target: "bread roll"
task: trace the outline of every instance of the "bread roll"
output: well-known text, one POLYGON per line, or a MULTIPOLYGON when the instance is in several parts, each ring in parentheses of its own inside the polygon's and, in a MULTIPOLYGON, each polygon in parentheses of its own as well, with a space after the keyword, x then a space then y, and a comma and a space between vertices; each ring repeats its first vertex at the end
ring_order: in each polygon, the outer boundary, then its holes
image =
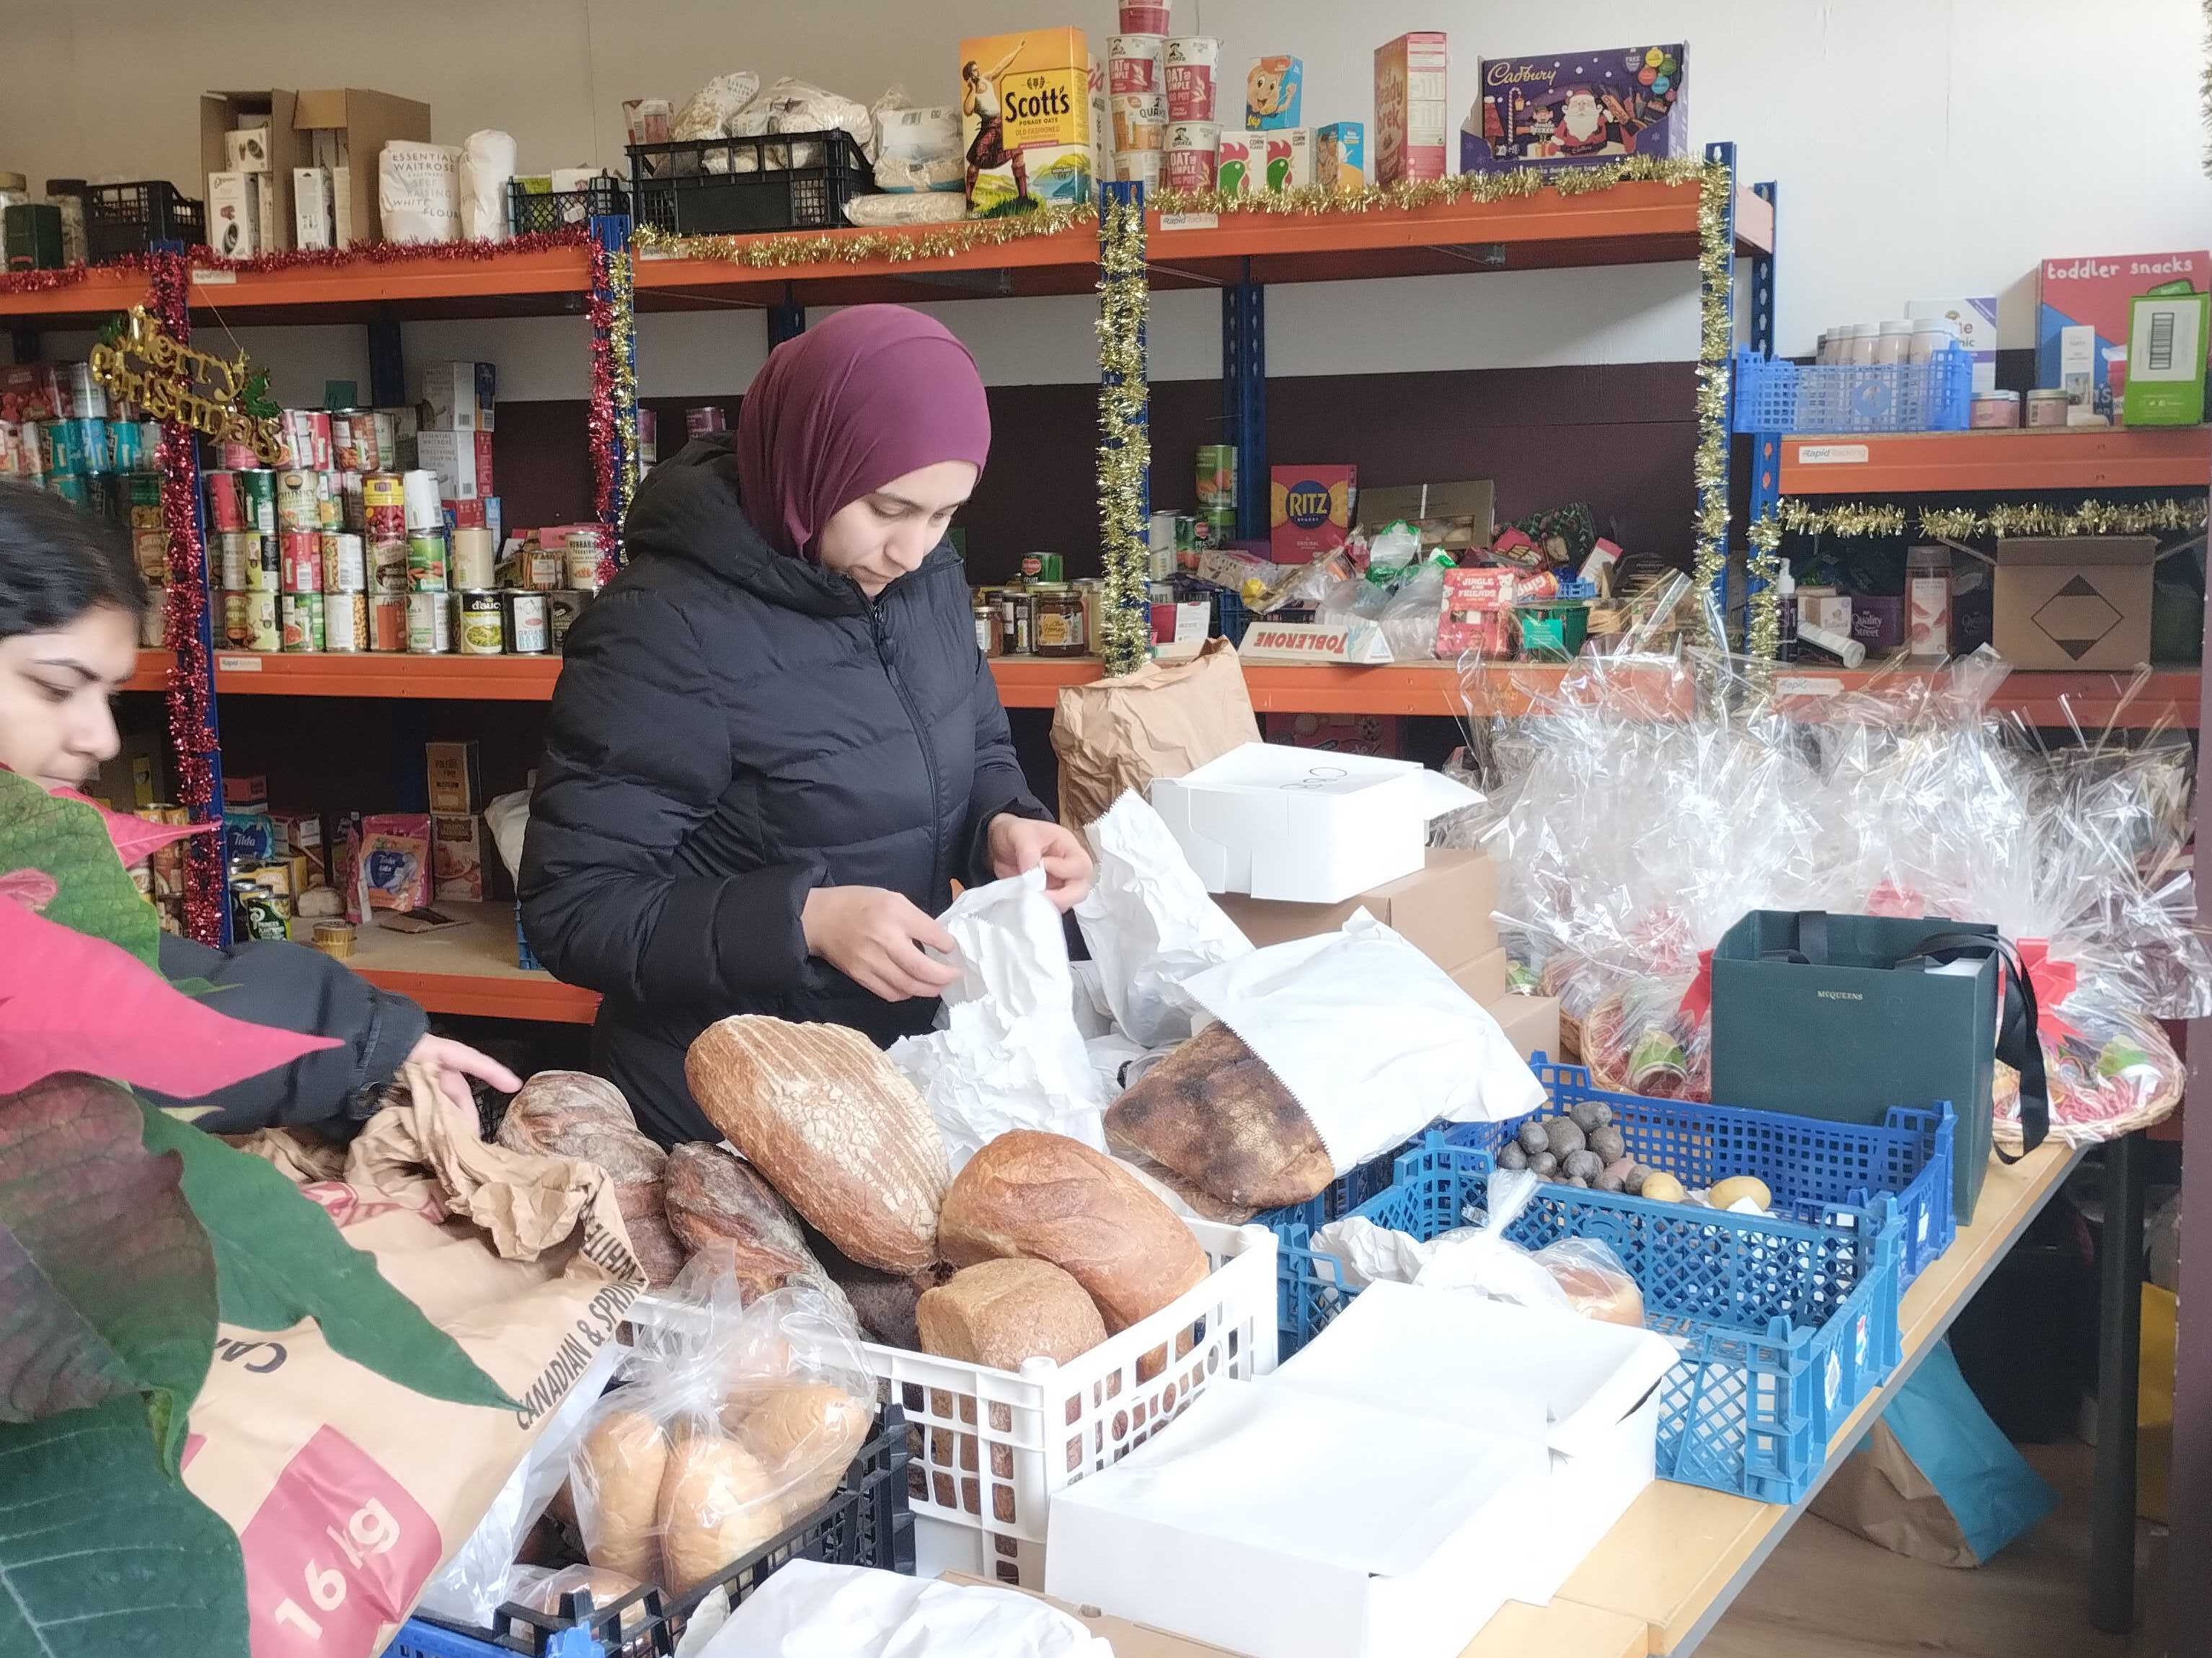
POLYGON ((1610 1271, 1592 1263, 1565 1261, 1548 1252, 1538 1252, 1537 1258, 1559 1285, 1575 1312, 1585 1318, 1641 1329, 1644 1325, 1644 1302, 1637 1282, 1625 1272, 1610 1271))
POLYGON ((777 1499, 775 1478, 761 1461, 733 1440, 703 1432, 687 1435, 669 1457, 659 1494, 659 1513, 664 1585, 678 1596, 687 1594, 719 1572, 770 1540, 783 1528, 784 1505, 777 1499))
POLYGON ((1198 1284, 1208 1273, 1207 1259, 1188 1228, 1164 1203, 1109 1157, 1064 1136, 1016 1130, 986 1144, 966 1165, 947 1191, 939 1219, 939 1242, 946 1259, 961 1267, 994 1259, 1022 1257, 1048 1261, 1072 1275, 1097 1306, 1109 1333, 1128 1327, 1198 1284))
POLYGON ((819 1024, 798 1025, 760 1015, 736 1015, 711 1025, 692 1043, 686 1058, 686 1078, 695 1099, 709 1119, 794 1208, 855 1261, 895 1273, 919 1272, 937 1259, 936 1215, 949 1176, 942 1139, 917 1091, 862 1034, 845 1027, 819 1024))
POLYGON ((655 1531, 670 1444, 660 1424, 638 1411, 619 1408, 608 1411, 586 1433, 574 1459, 572 1478, 580 1532, 592 1564, 634 1579, 651 1582, 658 1577, 659 1551, 655 1531))
POLYGON ((498 1143, 509 1149, 586 1161, 603 1169, 611 1179, 632 1247, 653 1288, 665 1287, 682 1267, 684 1254, 668 1228, 662 1208, 661 1182, 666 1153, 639 1129, 622 1093, 605 1080, 580 1072, 550 1070, 535 1073, 510 1102, 497 1134, 498 1143))
POLYGON ((1109 1145, 1150 1158, 1225 1204, 1264 1209, 1305 1202, 1325 1190, 1335 1176, 1332 1161, 1304 1111, 1273 1074, 1233 1032, 1218 1022, 1190 1039, 1148 1070, 1109 1107, 1104 1122, 1109 1145))
POLYGON ((872 1409, 838 1387, 822 1383, 763 1390, 732 1399, 744 1407, 737 1437, 781 1482, 791 1482, 783 1509, 793 1524, 806 1517, 836 1490, 854 1456, 866 1443, 875 1417, 872 1409))
POLYGON ((917 1320, 923 1351, 1008 1371, 1018 1371, 1025 1359, 1042 1356, 1062 1364, 1106 1339, 1106 1330, 1097 1307, 1072 1275, 1045 1261, 1024 1259, 988 1260, 963 1269, 945 1285, 930 1289, 920 1298, 917 1320))

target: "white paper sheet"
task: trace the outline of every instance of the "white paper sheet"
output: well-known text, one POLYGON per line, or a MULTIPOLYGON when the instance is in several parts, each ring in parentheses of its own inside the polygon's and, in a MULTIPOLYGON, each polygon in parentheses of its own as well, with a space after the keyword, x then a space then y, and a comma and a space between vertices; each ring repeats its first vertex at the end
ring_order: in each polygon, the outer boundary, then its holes
POLYGON ((961 977, 944 995, 943 1029, 895 1044, 888 1056, 920 1089, 943 1136, 955 1172, 986 1143, 1012 1129, 1032 1129, 1062 1134, 1103 1151, 1103 1112, 1106 1095, 1074 1021, 1073 981, 1060 912, 1045 895, 1045 874, 1041 869, 962 893, 939 920, 957 942, 961 977))
POLYGON ((1439 1117, 1460 1121, 1500 1120, 1534 1110, 1545 1100, 1543 1089, 1492 1016, 1419 951, 1362 909, 1339 932, 1273 946, 1226 961, 1183 982, 1182 992, 1237 1033, 1269 1068, 1307 1112, 1339 1175, 1394 1148, 1439 1117))
POLYGON ((948 1584, 878 1570, 793 1559, 779 1569, 737 1609, 699 1655, 703 1658, 1114 1658, 1111 1646, 1071 1616, 1033 1597, 993 1587, 948 1584))

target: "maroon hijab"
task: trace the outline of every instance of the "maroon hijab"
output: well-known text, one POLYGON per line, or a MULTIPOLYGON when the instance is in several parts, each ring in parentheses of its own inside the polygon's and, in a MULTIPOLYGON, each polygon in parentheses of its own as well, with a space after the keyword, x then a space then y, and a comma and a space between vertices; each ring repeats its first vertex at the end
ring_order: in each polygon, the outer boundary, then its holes
POLYGON ((812 558, 811 545, 832 514, 897 478, 927 466, 956 460, 984 466, 991 441, 988 403, 976 367, 966 348, 938 321, 903 307, 872 305, 845 309, 775 348, 743 398, 734 445, 743 505, 762 537, 782 554, 812 558))

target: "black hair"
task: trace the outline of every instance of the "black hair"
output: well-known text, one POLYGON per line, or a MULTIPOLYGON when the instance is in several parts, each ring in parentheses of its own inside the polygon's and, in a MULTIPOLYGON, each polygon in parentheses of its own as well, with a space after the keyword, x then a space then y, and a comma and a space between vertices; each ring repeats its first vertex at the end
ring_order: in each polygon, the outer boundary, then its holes
POLYGON ((112 605, 137 619, 149 600, 146 583, 137 568, 130 534, 119 527, 52 493, 25 485, 0 483, 0 639, 66 628, 98 605, 112 605))

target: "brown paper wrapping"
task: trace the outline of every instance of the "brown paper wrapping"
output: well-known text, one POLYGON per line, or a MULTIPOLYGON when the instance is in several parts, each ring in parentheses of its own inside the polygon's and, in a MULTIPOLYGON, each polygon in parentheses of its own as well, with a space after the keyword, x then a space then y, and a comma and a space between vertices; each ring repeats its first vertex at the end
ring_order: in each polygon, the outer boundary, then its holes
POLYGON ((1103 815, 1122 793, 1133 789, 1143 793, 1156 777, 1178 777, 1243 745, 1261 740, 1235 649, 1224 639, 1209 640, 1197 657, 1183 663, 1148 663, 1131 674, 1060 690, 1051 740, 1060 764, 1060 814, 1062 823, 1079 831, 1103 815))

